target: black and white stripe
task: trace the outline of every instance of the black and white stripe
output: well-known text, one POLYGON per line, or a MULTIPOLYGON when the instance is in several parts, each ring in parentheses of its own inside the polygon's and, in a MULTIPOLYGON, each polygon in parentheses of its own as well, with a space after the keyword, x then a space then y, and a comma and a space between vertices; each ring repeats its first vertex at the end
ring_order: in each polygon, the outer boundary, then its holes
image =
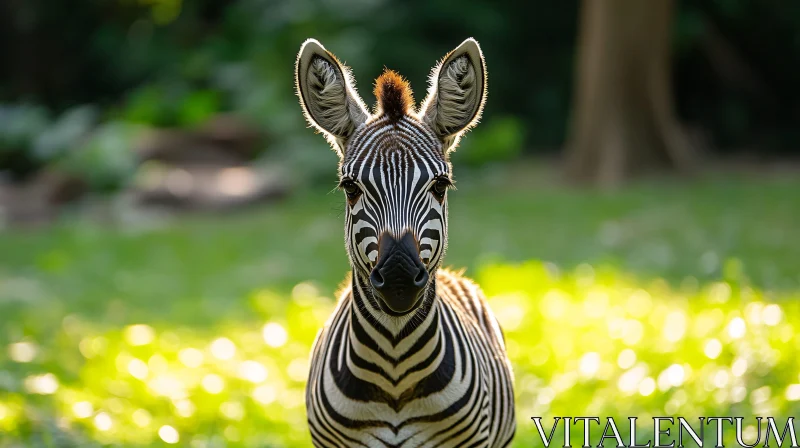
POLYGON ((410 91, 398 75, 391 73, 380 78, 375 92, 380 101, 375 116, 364 118, 366 111, 351 84, 348 70, 314 40, 304 45, 297 60, 298 91, 309 122, 326 135, 340 156, 340 181, 359 194, 348 194, 344 239, 353 270, 349 285, 342 291, 338 306, 314 343, 306 399, 309 427, 315 447, 385 447, 389 448, 452 447, 499 448, 509 446, 515 432, 513 378, 500 328, 479 287, 459 274, 439 268, 447 247, 447 194, 433 188, 444 180, 449 184, 452 177, 448 154, 463 132, 476 122, 485 94, 485 68, 478 44, 469 39, 444 59, 434 72, 435 81, 449 89, 440 99, 434 87, 418 113, 409 110, 410 91), (379 260, 381 240, 386 234, 397 240, 412 234, 419 259, 429 275, 418 303, 406 313, 387 313, 369 280, 379 260), (463 108, 474 103, 475 111, 463 108), (336 90, 327 85, 339 82, 336 90), (311 107, 304 101, 318 101, 311 107))
POLYGON ((452 272, 440 271, 437 277, 437 294, 431 294, 411 316, 393 321, 384 320, 369 295, 368 287, 356 279, 343 293, 339 307, 316 341, 307 391, 308 418, 314 445, 319 447, 504 447, 510 443, 515 428, 512 378, 499 329, 476 285, 452 272))
POLYGON ((378 237, 384 230, 396 235, 411 230, 420 243, 420 256, 432 275, 437 272, 446 247, 447 201, 440 202, 430 193, 431 184, 438 176, 450 176, 450 167, 434 134, 410 116, 394 123, 384 118, 367 124, 356 133, 346 151, 340 174, 344 178, 356 180, 363 193, 348 210, 346 222, 346 243, 354 269, 352 284, 343 294, 339 308, 316 342, 307 392, 310 428, 316 447, 415 447, 428 446, 459 447, 464 446, 499 447, 507 445, 515 429, 511 376, 501 333, 477 286, 447 271, 431 277, 431 286, 419 307, 406 316, 392 317, 383 312, 372 293, 367 279, 378 255, 378 237))
POLYGON ((378 256, 378 237, 385 230, 398 237, 405 231, 414 231, 420 246, 420 255, 426 265, 435 268, 443 256, 446 246, 446 202, 441 203, 429 193, 432 183, 439 177, 450 178, 450 164, 442 158, 441 145, 433 134, 413 119, 404 117, 397 122, 392 122, 385 118, 377 120, 364 126, 354 137, 346 152, 340 171, 341 178, 355 181, 363 193, 355 204, 350 207, 346 222, 346 244, 353 263, 368 275, 378 256))

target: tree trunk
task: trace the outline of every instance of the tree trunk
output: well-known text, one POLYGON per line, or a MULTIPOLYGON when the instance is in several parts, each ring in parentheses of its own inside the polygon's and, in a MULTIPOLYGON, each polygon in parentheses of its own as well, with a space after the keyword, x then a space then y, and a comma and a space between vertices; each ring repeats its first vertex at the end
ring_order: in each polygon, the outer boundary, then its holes
POLYGON ((582 6, 571 134, 567 146, 567 175, 575 181, 604 186, 615 186, 632 177, 657 170, 689 170, 694 164, 694 151, 675 116, 670 75, 670 38, 674 4, 673 0, 584 0, 582 6))

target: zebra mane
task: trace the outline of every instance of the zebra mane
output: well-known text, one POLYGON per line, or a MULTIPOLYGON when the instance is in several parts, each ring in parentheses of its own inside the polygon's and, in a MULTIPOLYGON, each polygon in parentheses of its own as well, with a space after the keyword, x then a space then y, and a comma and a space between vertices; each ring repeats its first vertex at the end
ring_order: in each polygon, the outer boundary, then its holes
POLYGON ((397 121, 404 116, 409 114, 414 104, 413 94, 408 81, 396 72, 388 69, 375 81, 375 87, 374 94, 377 100, 378 114, 383 114, 388 117, 391 121, 397 121))

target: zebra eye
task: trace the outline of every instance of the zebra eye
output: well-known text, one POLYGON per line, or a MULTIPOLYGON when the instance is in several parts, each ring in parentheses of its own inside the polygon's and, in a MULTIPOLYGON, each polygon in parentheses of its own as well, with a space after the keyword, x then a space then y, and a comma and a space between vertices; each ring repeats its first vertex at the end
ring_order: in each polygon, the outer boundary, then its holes
POLYGON ((341 187, 345 192, 349 200, 354 200, 360 195, 361 191, 357 185, 352 181, 349 180, 342 182, 341 187))
POLYGON ((439 177, 435 182, 432 188, 432 193, 439 198, 443 198, 448 189, 451 185, 450 180, 444 177, 439 177))

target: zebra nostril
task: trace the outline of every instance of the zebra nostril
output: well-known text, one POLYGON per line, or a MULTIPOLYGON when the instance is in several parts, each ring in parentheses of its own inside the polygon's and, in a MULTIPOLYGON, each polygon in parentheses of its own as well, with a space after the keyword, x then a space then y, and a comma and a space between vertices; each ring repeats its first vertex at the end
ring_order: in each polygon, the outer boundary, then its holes
POLYGON ((426 285, 429 277, 427 270, 423 266, 419 271, 418 275, 416 276, 414 280, 414 284, 415 286, 420 288, 426 285))
POLYGON ((384 286, 385 282, 383 277, 380 273, 378 269, 373 269, 370 275, 370 282, 374 288, 379 289, 380 289, 384 286))

